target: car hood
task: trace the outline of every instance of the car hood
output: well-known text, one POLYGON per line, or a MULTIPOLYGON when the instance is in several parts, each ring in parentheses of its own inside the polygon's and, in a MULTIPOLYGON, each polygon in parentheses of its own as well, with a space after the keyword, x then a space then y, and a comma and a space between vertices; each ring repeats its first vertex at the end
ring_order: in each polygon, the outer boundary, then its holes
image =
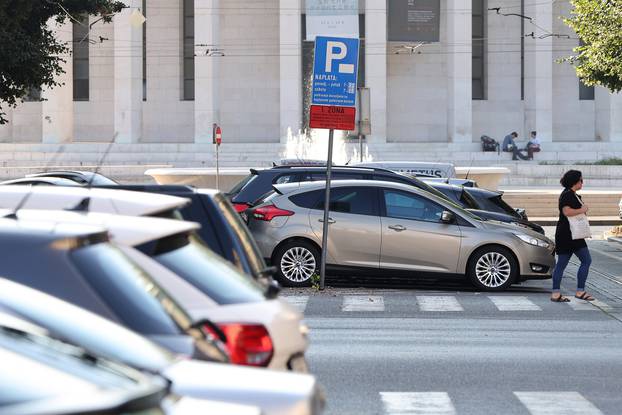
POLYGON ((507 223, 511 223, 518 224, 524 228, 526 227, 542 235, 545 233, 542 227, 532 222, 511 215, 498 212, 494 212, 482 210, 474 209, 466 209, 470 212, 483 219, 490 220, 507 223))
POLYGON ((529 228, 493 220, 488 220, 486 221, 480 221, 481 227, 488 230, 501 232, 506 233, 522 233, 536 238, 545 240, 550 243, 553 243, 549 238, 538 232, 529 228))
POLYGON ((304 414, 312 414, 312 408, 323 405, 321 393, 314 377, 310 375, 283 372, 190 360, 184 360, 176 363, 167 368, 162 374, 172 382, 172 392, 190 397, 257 406, 267 415, 304 414))

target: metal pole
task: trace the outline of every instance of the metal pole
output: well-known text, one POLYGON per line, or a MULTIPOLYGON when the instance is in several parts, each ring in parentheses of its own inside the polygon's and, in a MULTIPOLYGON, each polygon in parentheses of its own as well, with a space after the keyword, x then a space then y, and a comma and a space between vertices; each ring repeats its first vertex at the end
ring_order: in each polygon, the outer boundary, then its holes
POLYGON ((216 146, 216 187, 219 191, 220 190, 219 187, 219 147, 217 143, 216 146))
POLYGON ((359 157, 361 164, 363 161, 363 144, 362 140, 363 138, 363 134, 361 134, 361 123, 359 120, 359 132, 358 136, 359 142, 359 157))
POLYGON ((324 290, 325 284, 325 280, 326 262, 328 246, 329 217, 330 193, 331 176, 332 172, 332 163, 333 141, 334 130, 330 128, 329 132, 328 155, 327 165, 326 186, 324 208, 323 224, 322 243, 321 257, 320 272, 320 290, 324 290))

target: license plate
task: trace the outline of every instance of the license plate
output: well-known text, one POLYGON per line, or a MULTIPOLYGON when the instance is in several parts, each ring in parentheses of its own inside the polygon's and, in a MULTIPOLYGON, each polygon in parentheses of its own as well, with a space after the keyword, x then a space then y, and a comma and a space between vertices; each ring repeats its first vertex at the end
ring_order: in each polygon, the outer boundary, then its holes
POLYGON ((308 373, 309 371, 308 365, 304 356, 296 356, 292 358, 291 358, 289 362, 289 366, 292 371, 295 372, 304 373, 308 373))

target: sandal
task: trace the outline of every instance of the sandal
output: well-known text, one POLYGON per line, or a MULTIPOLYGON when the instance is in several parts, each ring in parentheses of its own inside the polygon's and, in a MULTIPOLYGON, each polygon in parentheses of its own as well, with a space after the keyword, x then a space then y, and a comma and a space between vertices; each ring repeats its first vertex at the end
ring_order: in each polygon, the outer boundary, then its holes
POLYGON ((582 292, 584 293, 579 296, 575 295, 575 298, 586 301, 594 301, 595 299, 595 298, 586 292, 582 292))
POLYGON ((560 295, 556 297, 552 297, 549 299, 553 302, 570 302, 570 299, 561 295, 560 295))

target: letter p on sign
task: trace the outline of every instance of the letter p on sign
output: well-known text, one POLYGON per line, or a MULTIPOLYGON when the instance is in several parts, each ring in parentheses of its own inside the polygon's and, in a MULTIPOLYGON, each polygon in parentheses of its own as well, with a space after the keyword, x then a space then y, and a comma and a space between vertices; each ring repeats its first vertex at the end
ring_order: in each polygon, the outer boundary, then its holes
MULTIPOLYGON (((347 47, 345 43, 337 41, 327 41, 326 56, 325 72, 329 73, 332 72, 332 64, 333 60, 340 60, 344 59, 347 55, 347 47)), ((338 69, 338 73, 343 73, 354 74, 354 64, 339 64, 338 69)))

